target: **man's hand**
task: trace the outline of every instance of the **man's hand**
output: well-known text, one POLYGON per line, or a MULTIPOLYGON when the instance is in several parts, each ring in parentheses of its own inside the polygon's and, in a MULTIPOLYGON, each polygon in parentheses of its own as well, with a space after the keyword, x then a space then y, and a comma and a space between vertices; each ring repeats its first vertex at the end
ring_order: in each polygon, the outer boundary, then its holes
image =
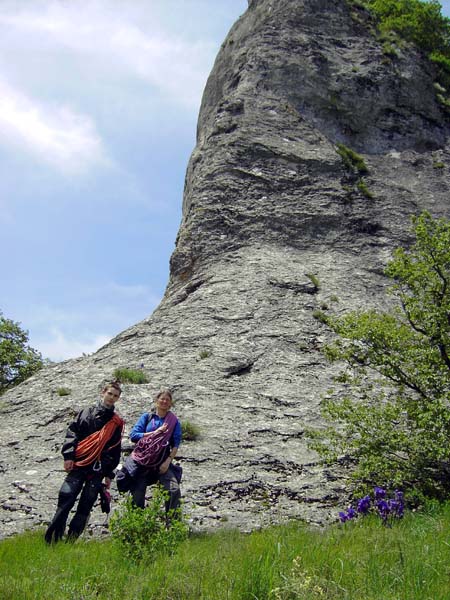
POLYGON ((74 461, 72 460, 65 460, 64 463, 64 470, 69 473, 70 472, 73 470, 74 465, 74 461))

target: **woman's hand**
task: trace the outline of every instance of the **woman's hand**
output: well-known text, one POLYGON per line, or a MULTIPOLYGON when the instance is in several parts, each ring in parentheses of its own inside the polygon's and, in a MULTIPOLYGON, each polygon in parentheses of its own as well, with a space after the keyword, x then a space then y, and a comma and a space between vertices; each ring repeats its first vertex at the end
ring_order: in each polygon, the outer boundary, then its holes
POLYGON ((159 470, 160 474, 162 474, 166 473, 171 463, 171 458, 170 456, 160 465, 159 470))
POLYGON ((163 423, 159 428, 153 431, 149 432, 145 432, 143 435, 143 437, 150 437, 157 433, 161 433, 167 431, 168 427, 166 423, 163 423))

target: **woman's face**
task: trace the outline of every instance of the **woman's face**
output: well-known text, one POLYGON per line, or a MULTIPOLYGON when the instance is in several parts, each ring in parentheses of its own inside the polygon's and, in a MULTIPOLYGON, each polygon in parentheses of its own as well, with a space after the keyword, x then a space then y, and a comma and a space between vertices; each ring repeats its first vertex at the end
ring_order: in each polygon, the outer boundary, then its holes
POLYGON ((163 394, 157 399, 156 403, 157 407, 165 411, 169 411, 172 405, 172 401, 169 395, 165 394, 163 394))

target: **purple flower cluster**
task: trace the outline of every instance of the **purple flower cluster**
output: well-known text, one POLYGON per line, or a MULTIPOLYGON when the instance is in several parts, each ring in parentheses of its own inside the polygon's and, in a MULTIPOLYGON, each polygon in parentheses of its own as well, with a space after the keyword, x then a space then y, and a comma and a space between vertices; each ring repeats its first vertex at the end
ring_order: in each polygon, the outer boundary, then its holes
POLYGON ((388 499, 385 489, 378 487, 374 487, 374 499, 369 495, 367 495, 357 501, 356 509, 351 506, 345 511, 339 512, 339 520, 343 523, 356 518, 359 515, 366 515, 370 512, 375 512, 382 519, 383 523, 387 525, 389 520, 402 518, 404 513, 404 501, 403 492, 396 490, 393 498, 388 499))

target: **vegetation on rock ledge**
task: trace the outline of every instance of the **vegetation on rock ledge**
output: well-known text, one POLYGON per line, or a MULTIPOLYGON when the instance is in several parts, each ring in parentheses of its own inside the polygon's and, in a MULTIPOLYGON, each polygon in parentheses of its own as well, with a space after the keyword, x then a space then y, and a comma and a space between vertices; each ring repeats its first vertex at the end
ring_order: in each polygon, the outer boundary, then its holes
POLYGON ((392 31, 402 39, 413 43, 426 54, 431 61, 438 67, 438 80, 446 88, 450 87, 450 19, 441 14, 441 5, 438 0, 431 0, 426 2, 422 0, 351 0, 351 3, 365 7, 377 17, 380 33, 392 41, 391 35, 392 31))
POLYGON ((149 382, 148 378, 145 373, 141 370, 128 368, 116 368, 114 371, 113 376, 122 383, 144 384, 149 382))

